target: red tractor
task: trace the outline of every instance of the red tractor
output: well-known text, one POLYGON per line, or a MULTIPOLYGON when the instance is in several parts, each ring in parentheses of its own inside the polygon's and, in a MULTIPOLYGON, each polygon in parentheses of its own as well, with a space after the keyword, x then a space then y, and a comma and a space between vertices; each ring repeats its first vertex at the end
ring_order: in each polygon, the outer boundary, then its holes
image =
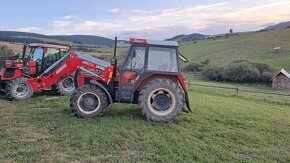
MULTIPOLYGON (((26 46, 24 46, 23 55, 22 60, 7 61, 5 66, 1 72, 1 79, 2 87, 5 87, 5 93, 9 100, 24 100, 32 96, 34 92, 41 90, 46 90, 55 89, 61 94, 71 94, 75 90, 74 81, 72 77, 80 65, 81 66, 90 69, 90 71, 95 72, 98 67, 97 66, 96 61, 98 63, 95 58, 81 54, 77 54, 73 52, 69 52, 69 47, 45 44, 30 44, 29 46, 31 49, 28 57, 25 59, 26 46)), ((109 64, 104 66, 110 66, 109 64)), ((104 61, 100 61, 101 63, 104 61)))
POLYGON ((114 56, 111 62, 111 65, 106 66, 96 73, 82 67, 79 67, 79 69, 75 75, 75 80, 79 87, 77 89, 71 96, 70 105, 73 112, 79 117, 87 117, 91 118, 98 117, 107 111, 110 104, 117 103, 124 103, 139 104, 142 112, 147 118, 149 120, 156 122, 168 122, 174 120, 184 110, 185 104, 190 112, 190 110, 188 95, 184 79, 180 72, 179 59, 187 63, 187 59, 178 52, 178 43, 171 41, 151 41, 143 39, 130 39, 131 46, 124 62, 120 69, 117 68, 116 49, 117 40, 116 38, 114 56))
MULTIPOLYGON (((3 90, 7 85, 20 79, 21 78, 35 78, 37 77, 53 64, 65 55, 70 49, 69 47, 56 45, 47 44, 43 44, 33 43, 35 44, 24 45, 22 56, 20 59, 19 57, 1 58, 0 83, 0 89, 3 90), (26 52, 29 47, 30 51, 28 57, 26 52)), ((57 91, 60 94, 69 94, 75 89, 71 90, 63 87, 63 84, 74 81, 71 77, 59 83, 49 89, 54 88, 53 90, 57 91)), ((19 91, 23 90, 20 87, 18 90, 19 91)), ((73 82, 70 86, 74 86, 73 82)))

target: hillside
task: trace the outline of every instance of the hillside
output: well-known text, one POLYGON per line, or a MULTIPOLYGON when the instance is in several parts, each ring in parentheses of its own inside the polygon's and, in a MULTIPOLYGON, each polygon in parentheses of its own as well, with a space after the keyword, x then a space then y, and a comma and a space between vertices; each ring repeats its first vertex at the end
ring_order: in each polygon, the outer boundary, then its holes
POLYGON ((180 49, 181 53, 189 58, 192 62, 196 62, 203 61, 207 59, 210 59, 211 64, 225 65, 235 60, 248 60, 253 62, 266 63, 272 65, 276 70, 285 69, 290 70, 290 29, 286 29, 282 30, 276 30, 265 32, 254 32, 240 33, 239 36, 234 36, 216 39, 209 39, 198 41, 198 43, 188 42, 180 42, 181 47, 180 49), (276 47, 281 47, 283 52, 277 53, 272 49, 276 47))
POLYGON ((264 29, 270 30, 274 30, 281 29, 279 30, 284 29, 290 27, 290 21, 286 22, 284 22, 271 26, 270 26, 264 29))
POLYGON ((194 34, 184 35, 185 34, 175 36, 175 37, 168 39, 165 40, 169 41, 192 41, 204 39, 206 36, 207 35, 203 35, 198 33, 192 33, 194 34))
POLYGON ((114 43, 113 39, 109 39, 104 37, 87 35, 53 35, 55 36, 44 35, 33 33, 22 32, 8 31, 0 31, 0 41, 15 42, 22 43, 26 42, 27 43, 37 42, 50 43, 64 44, 65 45, 74 43, 77 44, 88 44, 101 46, 112 47, 114 43))

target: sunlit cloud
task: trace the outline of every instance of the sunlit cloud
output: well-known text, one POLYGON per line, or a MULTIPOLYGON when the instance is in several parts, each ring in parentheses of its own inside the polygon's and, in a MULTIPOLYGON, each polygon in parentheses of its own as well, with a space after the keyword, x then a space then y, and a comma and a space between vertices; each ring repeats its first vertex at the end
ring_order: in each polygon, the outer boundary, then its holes
MULTIPOLYGON (((101 20, 87 19, 83 18, 73 19, 73 16, 67 15, 58 20, 51 22, 54 29, 49 31, 49 33, 58 34, 89 34, 110 37, 119 36, 122 38, 126 38, 130 35, 158 39, 164 39, 179 34, 188 34, 198 32, 205 34, 216 34, 228 32, 229 28, 235 28, 235 31, 240 32, 238 31, 258 30, 266 24, 272 23, 271 24, 289 20, 290 16, 290 1, 285 0, 281 1, 268 0, 268 2, 262 1, 256 1, 249 7, 245 7, 246 5, 239 6, 236 2, 230 1, 223 1, 211 4, 200 5, 184 7, 185 8, 172 8, 156 10, 129 10, 117 8, 113 8, 106 11, 118 19, 113 20, 107 19, 101 20)), ((249 3, 254 1, 244 0, 240 0, 240 3, 249 3)))
POLYGON ((37 27, 22 27, 24 28, 12 29, 10 30, 12 31, 27 32, 37 32, 41 31, 41 29, 37 27))
POLYGON ((52 24, 55 28, 61 28, 68 27, 72 25, 72 22, 64 21, 53 21, 52 24))
POLYGON ((67 15, 63 16, 63 19, 71 19, 76 18, 72 15, 67 15))

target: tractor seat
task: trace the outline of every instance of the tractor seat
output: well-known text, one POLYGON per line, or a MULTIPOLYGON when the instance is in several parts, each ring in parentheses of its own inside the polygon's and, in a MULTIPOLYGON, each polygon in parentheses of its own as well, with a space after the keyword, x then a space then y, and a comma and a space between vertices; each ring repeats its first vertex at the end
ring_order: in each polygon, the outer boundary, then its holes
POLYGON ((122 78, 122 85, 130 85, 134 84, 137 78, 138 78, 138 74, 135 72, 129 71, 127 71, 123 73, 122 78))

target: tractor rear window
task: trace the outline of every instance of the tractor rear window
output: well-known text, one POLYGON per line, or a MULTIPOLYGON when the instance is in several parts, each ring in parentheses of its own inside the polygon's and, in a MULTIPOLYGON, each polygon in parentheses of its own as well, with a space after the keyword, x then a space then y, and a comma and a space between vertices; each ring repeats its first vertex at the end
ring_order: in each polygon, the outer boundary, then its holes
POLYGON ((177 54, 177 50, 173 48, 165 48, 155 47, 151 47, 149 48, 148 61, 148 70, 156 71, 173 72, 178 72, 177 54))

